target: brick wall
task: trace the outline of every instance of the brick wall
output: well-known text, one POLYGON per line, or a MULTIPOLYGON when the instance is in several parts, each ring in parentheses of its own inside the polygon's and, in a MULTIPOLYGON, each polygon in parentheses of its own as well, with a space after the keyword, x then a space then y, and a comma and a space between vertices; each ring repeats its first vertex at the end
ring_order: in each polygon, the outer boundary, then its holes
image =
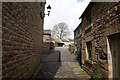
POLYGON ((44 12, 44 3, 28 2, 27 3, 23 2, 19 3, 16 2, 12 3, 3 2, 2 5, 2 42, 2 51, 3 49, 2 56, 2 74, 3 78, 27 78, 31 76, 35 71, 39 65, 40 64, 42 49, 42 43, 43 25, 43 20, 40 15, 40 11, 44 12))
MULTIPOLYGON (((100 3, 94 3, 93 6, 89 7, 91 8, 85 12, 83 17, 81 18, 83 18, 82 25, 83 30, 82 37, 82 49, 83 59, 85 62, 87 54, 86 49, 87 49, 86 42, 91 41, 92 43, 92 60, 93 62, 97 62, 99 64, 102 74, 104 78, 108 78, 108 69, 107 48, 107 39, 106 41, 107 36, 112 34, 119 33, 120 33, 120 22, 119 18, 120 14, 119 15, 120 11, 119 13, 120 5, 120 3, 109 2, 107 3, 102 3, 98 2, 100 3), (91 16, 92 25, 87 26, 87 17, 90 16, 91 16), (106 58, 104 59, 100 58, 101 56, 105 56, 106 58), (98 56, 98 60, 97 58, 97 54, 99 54, 98 56)), ((91 74, 94 66, 93 63, 88 63, 84 62, 86 63, 82 63, 86 66, 85 69, 87 72, 92 75, 93 74, 91 74)))
POLYGON ((0 1, 0 79, 2 76, 2 3, 0 1))

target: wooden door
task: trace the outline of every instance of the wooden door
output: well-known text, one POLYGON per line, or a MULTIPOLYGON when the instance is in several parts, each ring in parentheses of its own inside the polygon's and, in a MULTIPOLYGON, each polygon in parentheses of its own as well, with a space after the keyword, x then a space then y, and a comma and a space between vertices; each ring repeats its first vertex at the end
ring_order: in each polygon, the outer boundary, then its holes
POLYGON ((112 56, 112 60, 113 72, 113 78, 120 78, 120 33, 112 35, 111 34, 108 38, 110 46, 112 56))

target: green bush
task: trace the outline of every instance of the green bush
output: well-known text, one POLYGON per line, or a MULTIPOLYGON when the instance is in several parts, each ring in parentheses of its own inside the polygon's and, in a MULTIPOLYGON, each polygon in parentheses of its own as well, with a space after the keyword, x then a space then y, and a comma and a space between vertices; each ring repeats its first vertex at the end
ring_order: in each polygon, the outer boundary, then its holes
POLYGON ((97 64, 95 64, 95 67, 93 73, 93 79, 102 79, 102 76, 99 65, 97 64))
POLYGON ((70 44, 72 45, 69 45, 69 50, 72 55, 74 52, 74 44, 70 44))

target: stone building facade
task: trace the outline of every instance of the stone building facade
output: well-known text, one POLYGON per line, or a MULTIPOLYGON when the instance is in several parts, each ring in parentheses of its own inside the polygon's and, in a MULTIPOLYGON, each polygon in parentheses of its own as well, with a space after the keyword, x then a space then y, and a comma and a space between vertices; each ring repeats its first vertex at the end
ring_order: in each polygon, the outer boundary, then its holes
POLYGON ((82 65, 82 52, 81 54, 82 50, 81 52, 82 48, 82 23, 80 23, 76 29, 74 31, 74 40, 75 52, 74 52, 76 55, 78 62, 79 60, 80 65, 82 65))
POLYGON ((82 50, 81 48, 82 54, 82 66, 92 77, 92 73, 94 68, 94 64, 96 63, 99 65, 103 78, 120 78, 120 64, 119 60, 120 54, 119 55, 120 51, 120 2, 90 2, 89 4, 81 16, 80 19, 82 19, 82 50))
POLYGON ((51 30, 44 30, 43 37, 43 54, 45 54, 48 53, 46 54, 50 53, 51 49, 51 30))
MULTIPOLYGON (((41 60, 42 47, 43 35, 43 25, 44 19, 41 15, 40 17, 40 13, 44 14, 44 10, 45 2, 2 2, 2 77, 5 78, 29 78, 36 70, 40 64, 41 60)), ((1 34, 1 30, 0 28, 0 32, 1 34)))
MULTIPOLYGON (((0 2, 0 64, 2 64, 2 2, 0 2)), ((2 77, 2 65, 0 65, 0 80, 2 77)))

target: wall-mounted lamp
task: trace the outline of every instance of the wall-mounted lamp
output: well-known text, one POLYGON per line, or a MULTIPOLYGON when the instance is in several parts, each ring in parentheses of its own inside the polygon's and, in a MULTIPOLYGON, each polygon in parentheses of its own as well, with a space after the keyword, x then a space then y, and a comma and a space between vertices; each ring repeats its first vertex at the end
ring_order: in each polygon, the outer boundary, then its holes
POLYGON ((44 13, 40 12, 41 18, 44 18, 46 16, 44 15, 48 15, 49 17, 50 13, 51 7, 49 4, 47 8, 48 14, 42 14, 44 13))
POLYGON ((49 4, 47 8, 48 14, 44 14, 44 15, 48 15, 49 17, 50 13, 51 7, 49 4))

